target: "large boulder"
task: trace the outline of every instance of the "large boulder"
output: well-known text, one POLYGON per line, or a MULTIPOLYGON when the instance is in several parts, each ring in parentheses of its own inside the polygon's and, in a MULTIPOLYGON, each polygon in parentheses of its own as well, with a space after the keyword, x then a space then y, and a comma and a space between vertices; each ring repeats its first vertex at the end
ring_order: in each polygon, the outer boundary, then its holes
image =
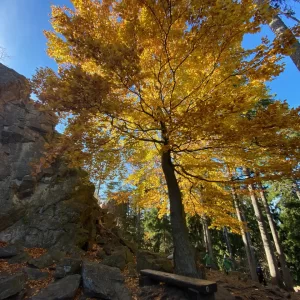
POLYGON ((9 298, 10 297, 14 296, 21 292, 25 286, 25 278, 24 274, 20 273, 19 274, 9 275, 11 276, 6 276, 0 275, 0 300, 9 298))
POLYGON ((32 300, 73 300, 79 287, 80 281, 81 276, 77 274, 78 275, 71 275, 64 278, 60 280, 50 284, 44 289, 39 292, 36 296, 32 297, 32 300))
POLYGON ((12 243, 20 242, 27 247, 40 247, 49 248, 55 245, 68 248, 72 245, 83 247, 90 241, 94 239, 96 218, 99 208, 96 200, 93 196, 94 186, 87 184, 87 174, 81 170, 68 168, 66 163, 59 158, 48 168, 34 175, 32 165, 38 162, 44 154, 44 143, 55 143, 55 136, 59 135, 55 132, 56 118, 55 114, 45 110, 30 98, 30 91, 26 78, 0 63, 0 240, 12 243))
POLYGON ((119 269, 117 268, 107 266, 102 264, 84 261, 82 269, 82 276, 84 292, 85 295, 91 297, 103 299, 116 300, 128 300, 132 298, 128 290, 124 284, 124 278, 119 269))
POLYGON ((109 256, 107 256, 103 259, 102 264, 109 265, 107 266, 116 267, 120 269, 120 270, 124 270, 125 267, 127 263, 132 262, 134 261, 133 255, 131 252, 128 248, 124 246, 120 246, 109 256))

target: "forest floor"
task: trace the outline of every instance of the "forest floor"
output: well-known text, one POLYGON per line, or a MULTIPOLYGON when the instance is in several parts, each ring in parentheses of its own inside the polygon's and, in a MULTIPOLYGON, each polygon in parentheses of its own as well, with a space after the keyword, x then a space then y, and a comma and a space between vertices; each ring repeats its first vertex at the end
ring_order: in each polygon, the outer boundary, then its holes
POLYGON ((281 289, 276 286, 270 285, 264 286, 254 281, 250 280, 245 277, 240 273, 236 272, 232 272, 227 275, 220 271, 216 271, 212 270, 207 272, 207 279, 213 281, 217 282, 218 286, 218 292, 216 296, 216 300, 229 300, 233 299, 248 300, 254 300, 269 299, 276 300, 285 299, 300 300, 300 292, 294 293, 288 293, 281 289))
MULTIPOLYGON (((300 291, 293 293, 289 293, 275 286, 269 285, 265 287, 249 279, 246 275, 239 272, 231 272, 227 275, 220 271, 211 270, 206 272, 207 280, 214 281, 218 284, 218 291, 215 296, 215 300, 261 300, 265 299, 272 300, 279 300, 283 299, 300 300, 300 291)), ((125 279, 125 283, 127 287, 131 292, 133 300, 188 300, 184 291, 174 287, 167 286, 163 284, 158 285, 141 287, 139 284, 138 274, 132 275, 126 267, 123 273, 125 279)), ((43 289, 50 283, 54 281, 54 276, 55 264, 50 267, 39 270, 48 273, 49 277, 39 280, 28 280, 26 284, 27 289, 27 293, 24 299, 29 299, 43 289)), ((18 272, 22 272, 25 267, 27 267, 27 262, 11 264, 5 259, 0 259, 0 274, 3 273, 13 274, 18 272)), ((32 258, 37 258, 42 256, 48 250, 39 248, 28 249, 24 248, 24 251, 28 253, 32 258)), ((102 262, 95 255, 96 251, 87 251, 84 256, 85 260, 96 262, 102 262)), ((86 299, 93 299, 84 296, 82 288, 79 288, 74 299, 79 300, 86 299)), ((0 248, 5 245, 0 243, 0 248)))
MULTIPOLYGON (((269 285, 265 287, 258 283, 238 275, 238 272, 233 272, 227 275, 220 271, 212 271, 207 272, 207 280, 214 281, 218 283, 218 291, 215 295, 215 300, 261 300, 265 299, 270 300, 281 300, 283 299, 300 300, 300 292, 296 293, 289 293, 277 287, 278 286, 269 285)), ((130 289, 134 300, 188 300, 185 294, 180 290, 176 288, 169 287, 163 284, 151 286, 141 287, 139 286, 137 278, 128 278, 125 270, 126 285, 130 289)))

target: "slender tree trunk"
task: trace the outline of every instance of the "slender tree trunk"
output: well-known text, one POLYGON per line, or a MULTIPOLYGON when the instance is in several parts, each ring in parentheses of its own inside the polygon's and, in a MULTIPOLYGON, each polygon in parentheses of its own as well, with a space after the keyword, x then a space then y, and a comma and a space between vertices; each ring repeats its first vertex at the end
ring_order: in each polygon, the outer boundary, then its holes
POLYGON ((300 201, 300 193, 298 185, 296 181, 297 180, 293 180, 293 187, 298 198, 300 201))
POLYGON ((287 31, 290 31, 293 46, 294 50, 292 54, 290 56, 292 60, 300 72, 300 44, 296 37, 293 34, 288 27, 279 16, 280 15, 274 15, 272 18, 271 22, 269 24, 270 29, 273 31, 276 36, 276 37, 280 39, 281 35, 287 31))
MULTIPOLYGON (((248 262, 250 273, 252 280, 257 281, 258 281, 257 275, 256 272, 256 261, 252 249, 250 233, 245 231, 243 227, 241 227, 242 240, 243 240, 244 245, 248 262), (250 236, 247 236, 247 232, 249 235, 250 236)), ((245 222, 245 220, 242 214, 239 203, 238 198, 234 189, 233 187, 232 189, 232 193, 234 201, 237 217, 240 222, 245 222)))
POLYGON ((235 271, 236 265, 236 263, 233 255, 232 248, 230 242, 228 231, 227 227, 225 226, 223 229, 223 233, 225 240, 226 245, 228 253, 229 253, 229 256, 232 262, 233 268, 235 271))
POLYGON ((193 277, 199 277, 197 270, 195 259, 195 254, 189 240, 188 232, 183 204, 180 190, 176 176, 173 164, 171 160, 171 156, 170 151, 162 153, 162 166, 165 177, 167 184, 170 203, 170 207, 171 225, 173 238, 174 250, 174 257, 175 273, 178 274, 193 277))
POLYGON ((213 269, 217 270, 218 268, 215 262, 215 259, 213 251, 211 236, 208 226, 207 219, 205 215, 203 216, 202 217, 202 221, 204 237, 206 250, 209 254, 212 259, 212 265, 211 265, 213 269))
POLYGON ((285 283, 285 288, 289 291, 294 291, 293 286, 293 281, 288 268, 286 264, 286 262, 282 247, 279 238, 273 219, 271 215, 270 209, 265 196, 261 183, 258 183, 259 192, 268 220, 272 235, 276 250, 276 251, 278 255, 282 270, 284 283, 285 283))
POLYGON ((136 223, 137 229, 137 243, 138 249, 140 249, 141 243, 141 212, 139 207, 138 206, 137 211, 136 223))
MULTIPOLYGON (((254 263, 253 262, 253 267, 254 269, 257 265, 257 262, 254 249, 252 242, 251 235, 249 231, 248 230, 245 232, 247 240, 250 250, 251 259, 254 263)), ((243 209, 240 204, 239 209, 240 207, 241 217, 242 219, 245 224, 247 224, 247 220, 244 213, 243 209)), ((256 268, 255 271, 256 273, 256 268)))
POLYGON ((257 221, 261 236, 269 268, 272 283, 277 285, 281 285, 280 280, 279 272, 278 269, 277 264, 270 240, 263 217, 261 209, 257 198, 255 194, 254 189, 252 184, 248 184, 248 188, 257 221))

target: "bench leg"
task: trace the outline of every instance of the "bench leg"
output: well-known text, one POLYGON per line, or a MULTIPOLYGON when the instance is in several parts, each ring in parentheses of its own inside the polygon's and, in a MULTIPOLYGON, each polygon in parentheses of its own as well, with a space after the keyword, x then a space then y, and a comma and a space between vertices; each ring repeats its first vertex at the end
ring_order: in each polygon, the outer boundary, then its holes
POLYGON ((188 291, 188 296, 190 300, 215 300, 215 298, 214 293, 205 295, 204 294, 200 294, 199 291, 195 290, 196 289, 189 288, 188 291))
POLYGON ((150 278, 151 277, 141 275, 139 278, 139 285, 142 286, 148 286, 155 285, 159 284, 159 282, 150 278))

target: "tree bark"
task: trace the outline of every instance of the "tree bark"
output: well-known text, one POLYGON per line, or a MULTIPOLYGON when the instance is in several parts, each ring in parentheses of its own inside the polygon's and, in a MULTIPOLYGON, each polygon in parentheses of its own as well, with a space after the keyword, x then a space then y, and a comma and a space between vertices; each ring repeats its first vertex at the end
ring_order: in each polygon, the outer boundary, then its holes
POLYGON ((282 286, 280 279, 278 268, 274 253, 266 227, 258 200, 255 194, 254 189, 252 184, 248 184, 248 188, 250 195, 250 196, 254 210, 258 225, 265 252, 269 268, 272 283, 276 285, 278 285, 282 286))
POLYGON ((229 253, 229 258, 230 258, 232 262, 233 269, 234 271, 236 267, 236 263, 233 255, 232 248, 230 242, 228 231, 227 227, 225 226, 223 229, 223 233, 225 240, 226 245, 228 253, 229 253))
POLYGON ((136 211, 137 216, 136 217, 137 236, 137 244, 139 250, 141 247, 141 211, 139 206, 136 211))
MULTIPOLYGON (((251 235, 249 231, 247 231, 245 232, 247 240, 250 250, 251 259, 254 263, 253 262, 253 267, 254 269, 257 265, 257 262, 253 245, 252 244, 251 235)), ((243 209, 240 204, 240 209, 241 215, 243 222, 247 224, 247 220, 244 213, 243 209)), ((256 268, 255 271, 256 273, 256 268)))
POLYGON ((209 254, 212 259, 213 263, 212 262, 212 267, 213 269, 217 269, 216 262, 215 264, 215 259, 213 251, 212 242, 210 232, 208 227, 206 215, 202 216, 202 221, 204 237, 206 250, 209 254))
POLYGON ((271 215, 270 209, 265 196, 261 183, 258 183, 259 192, 268 220, 272 235, 276 250, 276 251, 278 255, 282 270, 285 287, 288 291, 294 291, 293 286, 293 281, 289 270, 286 264, 285 256, 284 255, 280 240, 279 239, 278 233, 275 227, 275 225, 273 219, 271 215))
MULTIPOLYGON (((243 240, 244 245, 248 262, 250 273, 252 280, 257 281, 259 281, 258 280, 256 272, 256 262, 253 251, 252 250, 251 239, 250 235, 248 231, 246 233, 243 227, 241 227, 242 240, 243 240), (247 233, 249 234, 247 237, 247 233)), ((238 198, 234 189, 233 187, 232 190, 232 194, 236 211, 237 217, 240 222, 245 222, 245 219, 242 214, 240 207, 238 198)))
POLYGON ((170 203, 170 208, 171 224, 174 248, 174 257, 175 273, 178 274, 193 277, 199 277, 197 270, 195 259, 195 254, 189 241, 188 230, 187 228, 185 214, 180 190, 177 179, 175 175, 175 170, 173 164, 171 160, 171 155, 169 150, 162 153, 162 166, 164 174, 167 184, 170 203))
POLYGON ((296 181, 294 179, 293 183, 293 187, 298 198, 300 201, 300 193, 298 185, 296 181))
MULTIPOLYGON (((270 29, 273 31, 276 36, 276 37, 280 39, 281 35, 288 30, 289 32, 290 30, 288 27, 279 16, 280 15, 274 15, 272 18, 271 22, 269 24, 270 29)), ((289 33, 291 33, 293 38, 292 39, 294 51, 290 56, 292 60, 300 72, 300 44, 296 37, 294 36, 292 32, 289 33)))

